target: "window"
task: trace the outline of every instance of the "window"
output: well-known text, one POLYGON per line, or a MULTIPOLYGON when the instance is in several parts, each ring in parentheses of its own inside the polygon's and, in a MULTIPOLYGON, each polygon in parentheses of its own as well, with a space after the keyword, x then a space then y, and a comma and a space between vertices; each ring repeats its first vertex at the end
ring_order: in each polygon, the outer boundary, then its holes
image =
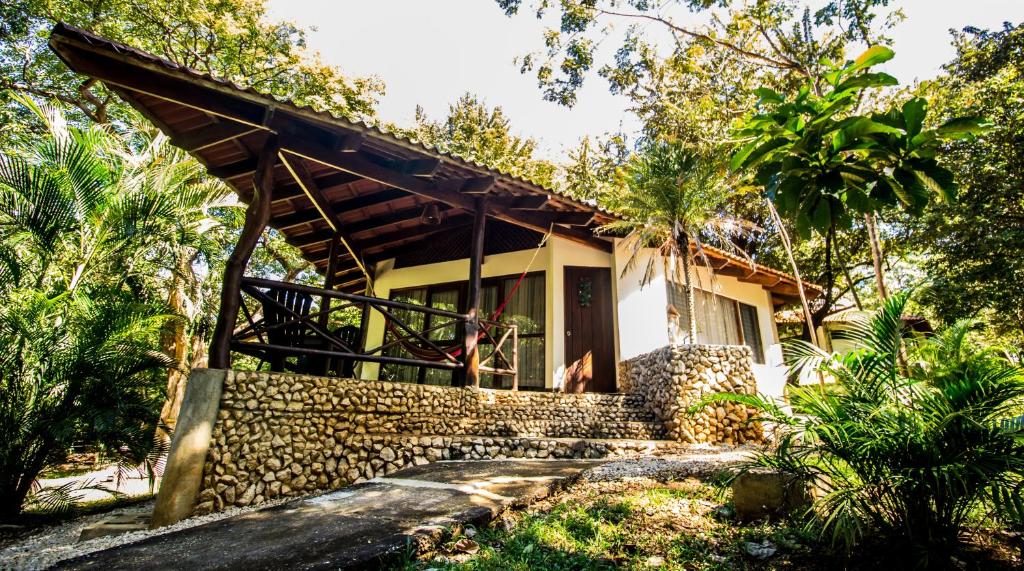
MULTIPOLYGON (((754 362, 764 363, 764 353, 756 307, 696 288, 694 288, 694 307, 697 329, 696 343, 718 345, 746 345, 751 348, 754 362)), ((684 286, 668 282, 668 301, 675 308, 679 315, 679 327, 685 339, 688 325, 687 305, 684 286)))
MULTIPOLYGON (((518 326, 519 340, 519 385, 521 389, 543 389, 545 384, 545 315, 546 297, 544 272, 537 272, 526 275, 497 318, 502 323, 513 323, 518 326)), ((451 311, 465 311, 468 292, 468 282, 456 282, 392 291, 391 299, 419 305, 429 303, 430 307, 451 311)), ((381 368, 381 379, 425 384, 450 385, 454 379, 452 371, 418 366, 383 364, 381 368)), ((434 324, 441 324, 447 319, 409 311, 396 312, 396 316, 420 331, 428 331, 427 337, 441 346, 461 345, 462 329, 453 325, 430 331, 434 324)), ((488 319, 500 303, 511 294, 519 275, 486 278, 482 282, 480 316, 488 319)), ((512 377, 481 374, 481 386, 489 388, 510 388, 512 377)), ((386 355, 413 358, 402 346, 397 345, 384 351, 386 355)), ((484 338, 479 347, 482 360, 493 352, 493 346, 484 338)), ((505 354, 511 359, 511 347, 506 345, 505 354)), ((385 344, 393 339, 393 335, 386 333, 385 344)))
POLYGON ((740 317, 744 341, 752 350, 754 362, 761 364, 765 363, 764 351, 757 312, 757 308, 751 305, 739 303, 740 317))

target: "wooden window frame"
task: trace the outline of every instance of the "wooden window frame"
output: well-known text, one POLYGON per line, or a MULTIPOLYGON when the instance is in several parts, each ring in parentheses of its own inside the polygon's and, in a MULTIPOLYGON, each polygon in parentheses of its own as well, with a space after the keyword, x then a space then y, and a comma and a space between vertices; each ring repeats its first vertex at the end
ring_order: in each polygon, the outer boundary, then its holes
MULTIPOLYGON (((430 303, 433 293, 457 290, 458 307, 457 311, 465 314, 468 310, 468 280, 461 280, 392 289, 388 294, 390 299, 405 292, 420 290, 425 290, 425 306, 430 308, 430 303)), ((498 288, 496 299, 500 304, 508 294, 504 287, 505 281, 518 279, 521 274, 509 274, 505 275, 488 277, 481 280, 481 290, 494 286, 498 288)), ((544 322, 541 331, 536 333, 518 333, 519 339, 540 338, 544 339, 544 350, 542 354, 546 365, 546 343, 547 301, 545 298, 544 307, 545 311, 544 322)), ((527 272, 523 279, 540 276, 544 279, 543 285, 547 286, 545 269, 527 272)), ((416 377, 416 384, 425 384, 428 367, 420 367, 416 377)), ((441 342, 455 341, 462 338, 463 333, 461 325, 456 331, 454 339, 450 340, 442 339, 441 342)), ((432 315, 428 314, 425 317, 424 330, 429 329, 432 325, 432 315)), ((543 390, 545 387, 524 386, 520 379, 520 390, 543 390)), ((481 339, 479 345, 492 345, 487 339, 481 339)))

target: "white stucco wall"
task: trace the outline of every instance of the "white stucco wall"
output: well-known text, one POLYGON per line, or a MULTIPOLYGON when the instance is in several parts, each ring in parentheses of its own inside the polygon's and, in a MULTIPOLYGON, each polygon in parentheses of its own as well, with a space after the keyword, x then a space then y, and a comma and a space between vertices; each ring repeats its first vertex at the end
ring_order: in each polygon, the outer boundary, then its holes
MULTIPOLYGON (((640 285, 650 256, 654 254, 654 249, 646 249, 632 269, 623 273, 632 254, 619 239, 614 254, 618 292, 617 305, 620 359, 629 359, 665 346, 669 344, 668 295, 664 264, 656 263, 653 279, 646 285, 640 285)), ((693 274, 695 287, 756 307, 761 336, 765 351, 765 364, 754 364, 754 372, 758 379, 759 391, 772 396, 781 396, 785 383, 785 373, 770 293, 758 284, 742 282, 733 277, 717 275, 712 279, 708 268, 698 266, 693 274)))

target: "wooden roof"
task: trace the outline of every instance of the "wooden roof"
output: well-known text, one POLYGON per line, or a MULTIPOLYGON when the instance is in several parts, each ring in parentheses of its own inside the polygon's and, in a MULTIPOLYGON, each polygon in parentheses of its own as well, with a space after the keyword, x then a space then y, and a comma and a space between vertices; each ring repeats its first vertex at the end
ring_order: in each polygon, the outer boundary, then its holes
MULTIPOLYGON (((338 290, 361 293, 367 286, 366 269, 378 261, 401 256, 430 246, 436 235, 471 223, 476 197, 486 196, 488 216, 537 232, 546 232, 608 252, 614 247, 610 237, 595 235, 593 230, 616 217, 611 212, 525 180, 449 154, 364 123, 338 117, 268 96, 61 23, 52 30, 49 47, 74 71, 99 80, 163 131, 174 143, 204 164, 211 175, 224 180, 247 204, 252 198, 257 156, 269 136, 276 135, 281 149, 273 172, 274 186, 270 226, 280 231, 321 273, 327 271, 329 242, 336 230, 344 243, 334 282, 338 290), (420 219, 425 205, 436 202, 441 214, 441 225, 428 225, 420 219)), ((762 284, 783 302, 795 295, 794 279, 779 272, 727 257, 723 251, 721 273, 735 272, 740 279, 762 284)))

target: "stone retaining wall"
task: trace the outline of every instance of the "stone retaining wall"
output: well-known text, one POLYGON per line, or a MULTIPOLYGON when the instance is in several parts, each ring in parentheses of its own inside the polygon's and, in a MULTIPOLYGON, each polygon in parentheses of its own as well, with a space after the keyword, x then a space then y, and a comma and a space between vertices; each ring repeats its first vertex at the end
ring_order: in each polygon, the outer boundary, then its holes
POLYGON ((619 368, 619 385, 621 390, 645 397, 647 408, 664 424, 669 438, 680 442, 736 444, 761 441, 763 437, 761 425, 746 422, 755 412, 741 404, 723 402, 708 406, 693 416, 686 414, 688 409, 706 395, 725 392, 751 395, 757 393, 756 380, 751 367, 751 350, 745 346, 681 345, 665 347, 620 363, 619 368))
POLYGON ((667 443, 654 446, 645 440, 665 438, 664 426, 644 407, 643 397, 635 395, 567 394, 499 391, 225 370, 221 397, 194 513, 205 513, 233 506, 244 506, 279 497, 335 488, 390 473, 410 465, 445 459, 532 458, 592 458, 637 455, 673 448, 667 443))

